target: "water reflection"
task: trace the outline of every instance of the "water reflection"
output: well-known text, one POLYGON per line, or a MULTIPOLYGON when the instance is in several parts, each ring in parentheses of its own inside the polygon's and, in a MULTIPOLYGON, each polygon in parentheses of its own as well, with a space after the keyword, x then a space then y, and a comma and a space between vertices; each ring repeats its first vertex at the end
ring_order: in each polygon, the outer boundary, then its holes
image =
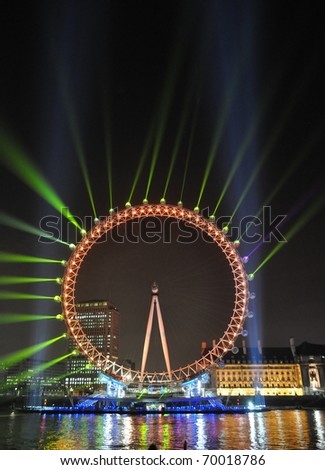
POLYGON ((157 415, 135 416, 109 415, 51 415, 25 414, 0 414, 0 449, 7 449, 118 449, 148 449, 149 444, 153 442, 161 449, 182 449, 186 439, 189 449, 226 449, 230 450, 253 449, 325 449, 325 410, 278 410, 261 413, 250 413, 242 415, 157 415))
POLYGON ((200 449, 205 449, 206 447, 206 442, 207 438, 205 428, 205 424, 207 420, 204 419, 204 415, 199 415, 197 416, 196 425, 196 433, 197 437, 195 449, 199 450, 200 449))
POLYGON ((251 413, 248 415, 249 419, 249 426, 250 444, 250 448, 255 449, 263 449, 267 448, 267 436, 265 426, 265 421, 263 415, 260 413, 251 413))
POLYGON ((293 420, 295 421, 293 424, 295 430, 296 428, 296 437, 298 444, 299 442, 299 447, 303 446, 306 441, 308 448, 310 445, 310 441, 309 443, 310 436, 308 430, 309 429, 307 415, 306 413, 302 413, 298 410, 293 411, 293 420))
POLYGON ((325 416, 323 411, 318 410, 314 410, 313 412, 313 416, 315 424, 314 429, 315 429, 316 439, 316 448, 319 449, 325 449, 325 416))
POLYGON ((102 435, 101 433, 102 438, 99 443, 98 441, 97 444, 96 448, 102 448, 102 443, 105 442, 108 447, 109 448, 110 448, 112 444, 114 428, 113 424, 112 415, 106 414, 108 415, 104 415, 103 424, 102 435))

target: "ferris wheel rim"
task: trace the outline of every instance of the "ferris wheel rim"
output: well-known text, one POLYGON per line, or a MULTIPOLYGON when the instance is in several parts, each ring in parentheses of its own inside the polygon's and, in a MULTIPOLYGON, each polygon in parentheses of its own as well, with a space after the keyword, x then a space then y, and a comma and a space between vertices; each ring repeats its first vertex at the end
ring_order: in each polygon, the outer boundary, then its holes
POLYGON ((183 207, 166 204, 151 204, 147 203, 139 206, 129 206, 122 210, 109 215, 102 220, 98 221, 92 229, 84 235, 72 252, 67 263, 63 279, 61 296, 63 314, 67 327, 75 342, 77 347, 95 367, 125 383, 138 382, 157 384, 176 382, 181 382, 207 369, 211 365, 222 361, 223 356, 234 346, 236 339, 242 330, 247 310, 249 295, 247 277, 242 261, 233 242, 210 220, 204 217, 196 211, 192 211, 183 207), (133 370, 121 365, 110 359, 94 347, 83 330, 78 318, 75 296, 79 270, 84 260, 91 249, 101 237, 120 225, 125 224, 130 220, 147 218, 149 217, 174 218, 180 221, 185 221, 208 235, 222 251, 228 261, 233 277, 235 296, 232 314, 226 330, 216 343, 206 354, 190 364, 168 372, 151 372, 147 371, 141 374, 140 370, 133 370))

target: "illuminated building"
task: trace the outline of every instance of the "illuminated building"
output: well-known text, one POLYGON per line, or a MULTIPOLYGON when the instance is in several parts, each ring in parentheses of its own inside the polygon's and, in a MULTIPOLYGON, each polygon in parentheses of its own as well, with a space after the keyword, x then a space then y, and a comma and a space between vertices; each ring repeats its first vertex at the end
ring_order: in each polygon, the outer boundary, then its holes
MULTIPOLYGON (((245 342, 243 342, 243 347, 235 349, 237 353, 230 351, 225 356, 223 362, 210 371, 217 395, 226 396, 252 396, 257 395, 266 396, 270 395, 299 396, 303 395, 303 385, 300 364, 296 362, 289 347, 280 348, 272 347, 267 347, 249 348, 245 346, 245 342)), ((202 343, 202 354, 207 352, 205 343, 202 343)))
POLYGON ((296 360, 300 365, 304 389, 304 393, 309 395, 316 394, 323 394, 325 391, 325 346, 321 345, 304 342, 296 348, 292 339, 292 351, 296 360))
MULTIPOLYGON (((77 303, 76 308, 79 320, 84 332, 95 348, 104 355, 108 357, 112 360, 118 360, 119 341, 120 314, 116 307, 110 302, 106 300, 96 300, 92 301, 86 301, 77 303)), ((83 391, 88 388, 90 393, 93 389, 93 387, 101 383, 99 376, 100 369, 97 369, 89 363, 87 359, 81 355, 71 356, 67 363, 67 373, 66 384, 71 392, 78 390, 83 391)), ((69 341, 69 351, 75 350, 76 346, 71 338, 69 341)))
POLYGON ((62 395, 64 392, 64 379, 65 365, 61 362, 42 369, 42 365, 46 365, 46 361, 40 361, 33 358, 28 358, 18 363, 8 367, 2 371, 3 375, 2 382, 6 386, 2 389, 4 394, 13 394, 16 396, 21 396, 31 393, 41 395, 62 395))

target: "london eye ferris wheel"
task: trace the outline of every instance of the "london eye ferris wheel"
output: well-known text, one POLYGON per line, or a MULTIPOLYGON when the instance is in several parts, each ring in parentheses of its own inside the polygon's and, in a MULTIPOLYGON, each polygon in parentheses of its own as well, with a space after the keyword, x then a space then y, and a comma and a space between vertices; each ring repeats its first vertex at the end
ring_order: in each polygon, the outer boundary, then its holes
POLYGON ((235 348, 235 341, 240 334, 245 335, 244 323, 248 313, 248 303, 250 295, 248 287, 248 277, 245 271, 243 261, 237 250, 239 242, 231 242, 224 231, 218 228, 214 222, 213 218, 204 218, 196 209, 192 210, 184 208, 182 202, 175 205, 169 205, 164 201, 158 204, 150 204, 146 200, 142 205, 134 206, 127 204, 125 209, 115 212, 111 211, 107 217, 98 221, 89 232, 84 232, 81 240, 76 246, 72 246, 72 253, 67 263, 63 279, 61 297, 63 314, 68 330, 80 352, 97 368, 105 373, 128 383, 132 382, 156 384, 175 382, 182 382, 202 372, 212 365, 220 363, 227 352, 235 348), (158 372, 142 370, 133 370, 120 364, 97 349, 92 343, 83 330, 76 308, 76 288, 80 269, 90 251, 101 238, 119 226, 124 225, 133 220, 139 220, 153 217, 164 219, 168 218, 184 222, 204 233, 213 243, 216 249, 222 252, 231 270, 234 293, 234 299, 232 310, 229 314, 229 322, 224 332, 214 343, 213 347, 201 357, 194 361, 179 368, 158 372))

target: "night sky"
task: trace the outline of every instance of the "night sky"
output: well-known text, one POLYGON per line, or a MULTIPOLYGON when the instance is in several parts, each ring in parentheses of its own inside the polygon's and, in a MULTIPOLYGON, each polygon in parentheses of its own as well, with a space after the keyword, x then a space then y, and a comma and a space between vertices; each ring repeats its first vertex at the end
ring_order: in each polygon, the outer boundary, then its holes
MULTIPOLYGON (((62 239, 75 243, 80 237, 64 218, 58 223, 59 212, 39 195, 40 183, 26 184, 27 167, 13 167, 12 149, 29 159, 75 217, 89 230, 95 209, 98 217, 107 215, 110 207, 123 209, 135 181, 132 205, 140 204, 148 191, 149 202, 158 203, 166 188, 166 202, 175 205, 180 198, 189 210, 198 205, 209 216, 218 204, 216 219, 233 215, 231 240, 245 219, 257 215, 263 223, 255 228, 261 240, 246 237, 239 249, 241 256, 250 256, 246 272, 253 272, 274 249, 276 253, 256 274, 249 287, 257 296, 249 305, 255 317, 247 321, 248 339, 254 345, 259 338, 264 346, 287 346, 292 335, 298 345, 304 341, 325 344, 324 257, 323 241, 325 208, 323 156, 324 140, 324 18, 321 2, 220 0, 157 1, 125 0, 33 1, 1 1, 0 22, 0 102, 1 226, 0 251, 62 260, 71 256, 68 247, 7 226, 7 214, 34 227, 60 228, 62 239), (268 225, 273 219, 280 221, 272 237, 268 225), (153 180, 147 184, 151 168, 153 180)), ((139 368, 150 301, 151 282, 159 283, 160 299, 173 368, 199 358, 201 341, 210 343, 221 336, 231 316, 233 293, 231 273, 222 253, 214 246, 199 239, 185 244, 176 241, 179 231, 173 226, 168 243, 101 242, 90 254, 82 268, 77 291, 77 300, 110 299, 121 312, 121 360, 131 358, 139 368)), ((65 324, 54 320, 0 325, 0 356, 63 333, 65 324)), ((61 307, 51 300, 8 300, 0 298, 0 314, 16 313, 56 315, 61 307)), ((60 264, 1 263, 1 275, 55 278, 64 274, 60 264)), ((56 283, 1 285, 0 290, 54 296, 61 290, 56 283)), ((149 370, 164 369, 157 324, 153 331, 149 370)), ((67 347, 62 343, 44 352, 44 357, 54 357, 67 347)))

